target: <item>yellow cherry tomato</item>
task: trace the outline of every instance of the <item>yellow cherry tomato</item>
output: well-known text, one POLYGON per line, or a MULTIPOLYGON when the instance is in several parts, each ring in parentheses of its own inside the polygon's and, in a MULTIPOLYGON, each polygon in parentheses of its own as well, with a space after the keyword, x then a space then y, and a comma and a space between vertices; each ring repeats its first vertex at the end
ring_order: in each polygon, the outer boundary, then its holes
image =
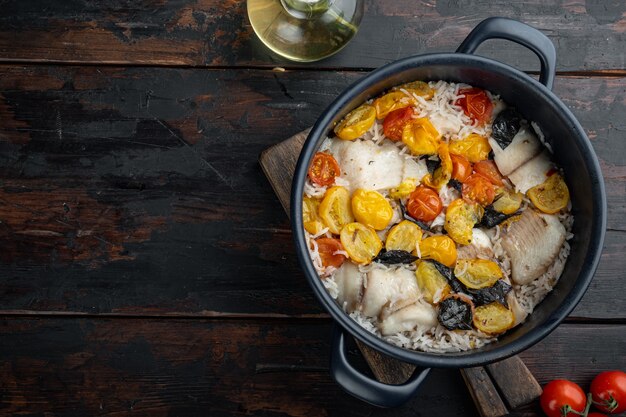
POLYGON ((473 289, 479 289, 489 287, 495 284, 497 280, 503 277, 503 273, 498 264, 490 260, 478 259, 461 259, 457 261, 454 271, 456 277, 467 287, 473 289))
POLYGON ((394 88, 398 90, 403 89, 411 93, 424 98, 426 100, 431 99, 434 95, 434 89, 429 86, 428 83, 421 81, 416 81, 412 82, 406 83, 394 88))
POLYGON ((371 228, 357 222, 347 224, 341 231, 340 238, 341 244, 348 255, 354 262, 362 264, 369 264, 375 256, 379 253, 382 247, 382 243, 375 231, 371 228))
POLYGON ((319 216, 332 233, 339 234, 345 225, 354 221, 350 203, 350 196, 348 190, 345 188, 338 185, 327 190, 318 210, 319 216))
POLYGON ((419 181, 415 178, 409 177, 402 181, 398 187, 390 190, 389 196, 394 199, 401 199, 409 196, 415 189, 419 181))
POLYGON ((453 163, 449 151, 449 147, 447 143, 441 143, 438 148, 438 155, 441 162, 440 166, 434 171, 433 175, 427 174, 421 181, 427 186, 438 190, 447 184, 452 175, 453 169, 453 163))
POLYGON ((513 312, 497 302, 493 302, 476 308, 473 317, 473 323, 476 328, 481 331, 488 334, 497 334, 502 333, 514 326, 515 322, 515 317, 513 312))
POLYGON ((446 213, 444 227, 450 237, 458 244, 467 245, 471 244, 473 235, 472 231, 476 223, 480 221, 484 213, 484 209, 479 204, 466 202, 464 199, 455 199, 447 208, 446 213))
POLYGON ((416 272, 417 283, 426 301, 433 304, 437 304, 451 293, 451 288, 447 281, 430 261, 419 261, 416 272))
POLYGON ((428 118, 418 118, 420 119, 415 119, 408 123, 403 127, 402 137, 402 141, 414 155, 433 155, 437 153, 439 147, 441 135, 439 133, 429 120, 428 118))
POLYGON ((451 268, 455 263, 457 258, 457 252, 455 243, 449 236, 438 235, 423 239, 419 244, 421 259, 431 259, 451 268))
POLYGON ((372 104, 376 111, 376 117, 379 119, 383 119, 392 111, 411 106, 414 106, 416 103, 415 99, 400 91, 393 91, 376 99, 372 104))
POLYGON ((496 198, 492 205, 495 210, 504 214, 512 214, 516 212, 520 207, 523 199, 523 195, 521 193, 508 190, 503 190, 496 198))
POLYGON ((449 151, 453 154, 466 157, 472 164, 487 159, 491 150, 488 140, 484 137, 477 134, 472 134, 461 140, 450 142, 449 151))
POLYGON ((361 223, 376 230, 382 230, 387 227, 393 216, 393 210, 388 200, 378 192, 358 189, 353 193, 351 205, 353 214, 356 220, 361 223))
POLYGON ((364 104, 348 113, 334 129, 335 133, 340 139, 347 140, 353 140, 359 138, 373 126, 376 116, 376 111, 372 105, 364 104))
POLYGON ((387 236, 385 244, 385 248, 387 251, 396 250, 401 250, 409 252, 415 251, 416 246, 422 237, 422 232, 421 228, 411 221, 404 220, 392 227, 387 236))
POLYGON ((527 195, 535 206, 544 213, 550 214, 554 214, 567 207, 569 200, 569 190, 564 180, 558 173, 554 173, 543 183, 532 188, 527 191, 527 195))
POLYGON ((314 235, 320 233, 325 227, 318 213, 319 208, 320 204, 320 200, 318 199, 305 196, 303 200, 303 224, 306 231, 314 235))

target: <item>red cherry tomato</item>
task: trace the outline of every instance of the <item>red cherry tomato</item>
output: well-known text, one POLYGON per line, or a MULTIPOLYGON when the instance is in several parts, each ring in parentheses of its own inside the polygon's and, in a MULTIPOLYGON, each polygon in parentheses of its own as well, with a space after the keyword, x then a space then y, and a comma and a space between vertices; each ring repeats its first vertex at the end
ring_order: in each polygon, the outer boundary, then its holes
POLYGON ((473 122, 477 121, 479 125, 483 125, 488 122, 491 118, 493 107, 494 106, 484 90, 472 87, 473 88, 463 88, 459 90, 459 95, 464 95, 465 97, 457 99, 455 104, 461 107, 466 115, 470 117, 473 122))
POLYGON ((589 413, 588 413, 587 417, 608 417, 604 414, 603 414, 596 412, 591 412, 589 413))
POLYGON ((480 161, 473 165, 474 171, 482 175, 491 181, 495 185, 503 185, 503 181, 504 177, 500 173, 497 167, 493 161, 489 160, 483 160, 485 161, 480 161))
POLYGON ((312 182, 320 186, 328 186, 334 184, 335 177, 340 175, 340 169, 338 163, 332 155, 325 153, 319 152, 314 155, 308 171, 308 176, 312 182))
POLYGON ((585 409, 586 401, 586 397, 584 391, 576 384, 567 380, 553 380, 544 387, 540 399, 541 408, 548 417, 573 417, 580 413, 585 409), (577 413, 571 412, 576 411, 577 413))
POLYGON ((406 207, 408 214, 415 219, 421 221, 428 222, 433 220, 441 213, 443 206, 438 194, 433 190, 424 186, 419 186, 411 193, 407 202, 406 207))
POLYGON ((599 410, 612 414, 616 414, 620 413, 626 409, 626 373, 616 370, 603 372, 597 375, 591 383, 590 391, 595 405, 599 410))
POLYGON ((483 206, 487 206, 492 203, 495 197, 495 189, 494 184, 485 177, 478 173, 474 173, 467 178, 463 184, 462 191, 462 195, 464 199, 481 204, 483 206))
POLYGON ((466 157, 460 155, 450 154, 453 166, 452 174, 452 178, 457 180, 463 183, 472 172, 472 165, 466 157))
POLYGON ((327 267, 332 266, 336 268, 340 267, 347 258, 342 254, 334 254, 338 251, 342 251, 344 250, 339 239, 331 238, 317 238, 316 241, 323 266, 327 267))
POLYGON ((383 124, 383 131, 386 137, 393 141, 398 141, 402 140, 402 134, 404 126, 410 121, 412 120, 413 111, 412 107, 407 107, 399 109, 390 112, 384 119, 383 124))

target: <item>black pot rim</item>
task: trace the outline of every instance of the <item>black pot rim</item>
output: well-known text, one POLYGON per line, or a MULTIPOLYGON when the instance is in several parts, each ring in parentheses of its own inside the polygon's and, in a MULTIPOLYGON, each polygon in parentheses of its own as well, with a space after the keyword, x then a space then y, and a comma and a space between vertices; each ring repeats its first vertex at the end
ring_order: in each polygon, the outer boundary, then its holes
POLYGON ((291 218, 294 240, 299 261, 316 296, 337 323, 361 341, 382 353, 400 360, 427 367, 453 368, 478 366, 506 358, 529 348, 547 336, 561 323, 580 301, 591 281, 599 262, 606 226, 606 196, 599 163, 587 136, 576 118, 554 93, 537 81, 521 71, 494 60, 474 55, 458 53, 439 53, 414 56, 395 61, 377 69, 348 87, 326 108, 311 130, 305 142, 295 169, 291 193, 291 218), (593 199, 595 216, 590 241, 589 252, 577 279, 566 300, 541 323, 529 332, 510 342, 486 351, 465 352, 436 354, 406 349, 391 344, 364 329, 338 306, 324 287, 316 272, 309 255, 301 220, 303 190, 309 162, 321 142, 334 118, 352 99, 376 82, 386 79, 408 68, 429 65, 458 65, 484 69, 523 80, 563 115, 576 133, 575 142, 583 150, 584 162, 594 176, 593 199))

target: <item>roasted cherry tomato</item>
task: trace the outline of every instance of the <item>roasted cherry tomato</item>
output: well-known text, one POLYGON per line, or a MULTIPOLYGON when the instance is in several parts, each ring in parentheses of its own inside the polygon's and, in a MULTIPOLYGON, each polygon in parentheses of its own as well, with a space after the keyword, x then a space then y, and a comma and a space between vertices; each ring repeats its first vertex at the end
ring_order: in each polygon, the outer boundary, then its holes
POLYGON ((398 250, 402 250, 408 252, 415 252, 416 246, 422 237, 422 232, 421 228, 411 221, 404 220, 392 227, 387 236, 385 244, 385 248, 387 251, 398 250))
POLYGON ((471 244, 473 235, 473 228, 482 218, 484 210, 480 205, 471 202, 469 203, 462 199, 457 199, 450 203, 446 210, 446 215, 444 227, 450 237, 458 244, 467 245, 471 244))
POLYGON ((439 147, 441 135, 439 133, 429 120, 428 118, 421 118, 417 119, 412 119, 412 121, 404 125, 402 135, 402 142, 407 145, 408 148, 413 155, 432 155, 436 154, 439 147))
POLYGON ((503 273, 498 264, 492 261, 483 259, 461 259, 457 261, 454 272, 456 277, 467 287, 471 289, 480 289, 490 287, 496 283, 499 279, 503 277, 503 273))
POLYGON ((495 185, 503 185, 503 181, 504 177, 500 173, 494 162, 490 160, 483 160, 475 163, 473 168, 475 172, 479 173, 489 180, 495 185))
POLYGON ((416 103, 415 99, 400 91, 393 91, 385 95, 376 99, 372 104, 375 109, 377 118, 382 120, 391 112, 395 110, 415 105, 416 103))
POLYGON ((325 187, 334 184, 335 178, 340 175, 340 167, 334 157, 328 153, 318 152, 314 156, 308 171, 308 175, 312 183, 325 187))
POLYGON ((406 204, 406 208, 410 216, 419 221, 429 222, 435 219, 439 215, 443 208, 443 206, 438 194, 433 190, 424 186, 419 186, 411 193, 406 204))
POLYGON ((431 261, 419 261, 415 274, 416 272, 417 283, 423 295, 425 300, 432 304, 436 304, 448 296, 451 291, 451 288, 446 279, 437 269, 431 261))
POLYGON ((471 88, 463 88, 458 91, 459 95, 463 95, 465 96, 456 100, 455 104, 461 107, 466 115, 479 125, 483 125, 491 119, 493 108, 493 104, 484 90, 473 87, 471 88))
POLYGON ((473 318, 473 323, 476 328, 484 333, 493 335, 502 333, 511 328, 515 323, 515 317, 513 312, 497 302, 493 302, 482 306, 476 307, 473 318))
POLYGON ((410 93, 420 96, 427 100, 431 99, 434 95, 434 89, 429 86, 426 82, 420 81, 413 81, 415 82, 406 83, 394 88, 398 90, 403 89, 410 93))
POLYGON ((450 154, 453 169, 452 170, 452 178, 457 180, 462 183, 466 180, 468 176, 472 174, 472 166, 468 159, 461 155, 450 154))
POLYGON ((535 206, 544 213, 553 214, 567 207, 569 200, 569 190, 563 179, 559 174, 556 173, 552 175, 543 183, 532 188, 527 191, 527 195, 535 206))
POLYGON ((375 256, 379 253, 382 247, 382 243, 375 231, 368 227, 356 222, 346 225, 342 230, 340 236, 341 242, 345 250, 353 261, 357 263, 364 264, 370 263, 375 256))
POLYGON ((447 184, 451 177, 453 170, 453 164, 450 155, 448 145, 447 143, 441 143, 438 148, 438 154, 440 161, 440 165, 433 174, 428 174, 421 180, 425 185, 432 188, 439 189, 447 184))
POLYGON ((493 209, 506 215, 515 213, 520 207, 523 199, 523 195, 519 192, 504 190, 496 199, 493 204, 493 209))
POLYGON ((493 202, 495 197, 495 187, 487 178, 478 173, 474 173, 467 178, 462 187, 462 194, 464 199, 478 203, 483 206, 487 206, 493 202))
POLYGON ((616 370, 603 372, 597 375, 591 383, 590 390, 595 406, 602 411, 612 414, 617 414, 626 410, 626 373, 616 370))
POLYGON ((401 199, 409 196, 415 189, 419 181, 416 178, 406 177, 400 184, 397 188, 394 188, 389 191, 389 196, 394 199, 401 199))
POLYGON ((383 131, 386 137, 393 141, 398 141, 402 140, 402 133, 405 125, 412 120, 413 111, 412 107, 407 107, 392 111, 386 116, 383 122, 383 131))
POLYGON ((323 266, 326 267, 331 266, 337 268, 342 265, 346 258, 343 254, 337 253, 339 251, 343 251, 343 248, 339 239, 331 238, 319 238, 314 241, 318 244, 318 249, 323 266))
POLYGON ((541 408, 548 417, 574 417, 582 413, 586 405, 586 397, 584 391, 576 384, 567 380, 553 380, 544 387, 540 398, 541 408))
POLYGON ((327 190, 327 191, 319 207, 319 215, 326 227, 328 227, 331 233, 335 234, 339 234, 345 225, 354 221, 354 219, 351 208, 350 195, 346 188, 340 186, 336 186, 327 190))
POLYGON ((314 235, 320 233, 325 227, 318 213, 321 200, 305 196, 303 200, 303 224, 306 231, 314 235))
POLYGON ((353 214, 356 220, 361 223, 376 230, 382 230, 387 227, 393 216, 393 210, 388 200, 378 192, 360 189, 357 189, 353 194, 351 204, 353 214))
POLYGON ((361 136, 373 126, 376 116, 376 111, 372 105, 364 104, 348 113, 334 129, 335 134, 341 139, 346 140, 354 140, 361 136))
POLYGON ((451 141, 449 145, 450 154, 460 155, 466 157, 471 163, 475 163, 487 159, 491 150, 488 140, 484 137, 477 134, 470 134, 464 139, 456 141, 451 141))
POLYGON ((419 244, 421 259, 431 259, 451 268, 455 263, 457 258, 457 252, 455 243, 450 237, 443 235, 437 235, 423 239, 419 244))

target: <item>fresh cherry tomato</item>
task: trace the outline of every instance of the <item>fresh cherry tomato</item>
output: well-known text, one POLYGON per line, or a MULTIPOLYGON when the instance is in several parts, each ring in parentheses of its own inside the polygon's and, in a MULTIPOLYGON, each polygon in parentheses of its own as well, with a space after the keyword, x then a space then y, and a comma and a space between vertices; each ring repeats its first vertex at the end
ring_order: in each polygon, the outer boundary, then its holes
POLYGON ((464 95, 464 98, 460 98, 454 103, 462 108, 465 114, 471 118, 473 122, 477 121, 479 125, 483 125, 490 120, 493 108, 493 105, 491 101, 484 90, 473 87, 471 88, 463 88, 459 90, 459 95, 464 95))
POLYGON ((503 181, 504 177, 500 173, 497 167, 493 161, 489 160, 486 160, 478 162, 474 165, 474 171, 482 175, 491 181, 495 185, 503 185, 503 181))
POLYGON ((383 131, 386 137, 393 141, 398 141, 402 140, 402 134, 404 126, 410 121, 412 120, 413 110, 412 106, 391 111, 386 117, 383 122, 383 131))
POLYGON ((452 178, 457 180, 463 183, 472 172, 472 165, 466 157, 460 155, 450 154, 451 159, 453 165, 452 178))
POLYGON ((616 414, 620 413, 626 409, 626 373, 615 370, 599 373, 594 379, 591 384, 590 390, 595 406, 600 410, 612 414, 616 414))
POLYGON ((339 239, 331 238, 317 238, 316 242, 318 246, 318 249, 323 266, 327 267, 330 266, 337 268, 341 266, 346 259, 346 257, 342 254, 334 254, 338 251, 343 251, 342 245, 339 239))
POLYGON ((608 417, 604 414, 603 414, 596 412, 591 412, 589 413, 588 413, 587 417, 608 417))
POLYGON ((308 171, 308 175, 312 182, 320 186, 328 186, 334 184, 335 177, 340 175, 340 168, 338 163, 332 155, 326 153, 318 152, 313 158, 308 171))
POLYGON ((479 173, 474 173, 467 178, 463 184, 462 191, 463 198, 480 204, 483 206, 487 206, 491 204, 495 197, 495 188, 491 181, 479 173))
POLYGON ((548 417, 573 417, 583 412, 586 405, 586 397, 584 391, 576 384, 567 380, 553 380, 544 387, 540 399, 541 408, 548 417))
POLYGON ((434 220, 439 215, 443 208, 443 206, 438 194, 433 190, 423 186, 419 186, 410 195, 406 205, 406 208, 410 216, 417 220, 427 222, 434 220))

